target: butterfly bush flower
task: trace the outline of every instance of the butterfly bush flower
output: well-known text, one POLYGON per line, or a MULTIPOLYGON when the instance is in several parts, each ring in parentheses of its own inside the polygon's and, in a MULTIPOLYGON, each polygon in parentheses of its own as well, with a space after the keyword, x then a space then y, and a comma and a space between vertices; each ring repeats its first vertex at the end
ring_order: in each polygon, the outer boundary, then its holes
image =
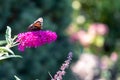
POLYGON ((47 43, 50 43, 56 40, 57 38, 57 34, 54 32, 48 30, 44 31, 42 30, 38 30, 40 31, 34 31, 26 32, 18 34, 17 42, 19 42, 18 49, 18 50, 23 51, 24 51, 24 49, 28 47, 29 48, 35 47, 35 48, 39 46, 41 46, 47 43))
POLYGON ((50 80, 62 80, 62 76, 65 75, 65 69, 69 67, 70 62, 72 59, 72 52, 69 53, 67 58, 68 58, 65 62, 65 64, 64 62, 60 68, 60 70, 54 75, 53 79, 50 80))

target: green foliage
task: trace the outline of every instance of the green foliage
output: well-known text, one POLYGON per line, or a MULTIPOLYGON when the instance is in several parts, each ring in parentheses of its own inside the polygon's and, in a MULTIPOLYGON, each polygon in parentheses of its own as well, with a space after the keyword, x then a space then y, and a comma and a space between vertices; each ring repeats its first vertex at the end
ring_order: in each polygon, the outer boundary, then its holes
POLYGON ((17 45, 17 44, 16 42, 14 42, 15 38, 12 39, 11 37, 11 28, 7 26, 6 34, 5 37, 6 37, 6 40, 0 42, 3 42, 1 43, 1 46, 4 42, 7 42, 6 46, 2 46, 0 47, 0 60, 7 59, 7 58, 12 58, 12 57, 20 57, 21 58, 21 56, 18 55, 15 55, 13 51, 10 48, 17 45), (11 54, 8 53, 11 53, 11 54), (12 55, 11 55, 12 54, 12 55))
POLYGON ((11 28, 7 26, 6 35, 5 34, 7 44, 10 44, 12 42, 11 35, 11 28))
POLYGON ((23 56, 23 59, 16 60, 14 59, 10 59, 10 61, 6 60, 5 62, 0 64, 0 80, 14 80, 13 75, 19 75, 19 78, 22 80, 33 80, 37 79, 42 80, 46 80, 50 79, 50 77, 48 73, 48 71, 52 74, 50 75, 54 75, 61 64, 65 59, 67 54, 72 48, 72 47, 69 43, 66 35, 64 31, 67 28, 71 21, 72 10, 71 5, 72 0, 9 0, 6 1, 2 0, 0 2, 0 9, 1 7, 0 14, 0 23, 0 39, 4 39, 4 36, 6 28, 7 25, 12 26, 12 35, 15 35, 21 32, 26 31, 27 31, 27 27, 37 19, 42 16, 44 20, 43 27, 44 30, 48 29, 54 31, 58 34, 58 38, 57 41, 51 44, 48 44, 38 48, 26 49, 26 51, 24 52, 18 52, 17 47, 13 48, 12 48, 16 54, 16 55, 20 55, 23 56), (5 70, 3 70, 3 67, 7 70, 7 74, 5 70))
POLYGON ((2 45, 6 43, 6 40, 1 40, 0 43, 0 45, 2 45))

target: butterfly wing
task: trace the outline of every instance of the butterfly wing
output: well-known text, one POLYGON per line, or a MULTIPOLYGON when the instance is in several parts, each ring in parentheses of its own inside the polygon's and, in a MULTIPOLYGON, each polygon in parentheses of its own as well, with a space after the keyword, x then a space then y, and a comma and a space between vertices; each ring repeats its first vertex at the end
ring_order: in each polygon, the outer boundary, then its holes
POLYGON ((30 31, 35 31, 43 29, 42 28, 43 23, 43 19, 41 18, 38 19, 32 24, 28 27, 29 32, 30 31))

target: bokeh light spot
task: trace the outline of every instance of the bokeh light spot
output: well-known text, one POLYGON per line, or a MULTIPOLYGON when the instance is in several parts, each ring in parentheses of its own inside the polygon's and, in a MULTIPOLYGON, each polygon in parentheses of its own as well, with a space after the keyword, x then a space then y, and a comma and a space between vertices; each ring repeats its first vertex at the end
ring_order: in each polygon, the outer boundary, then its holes
POLYGON ((72 4, 73 9, 77 10, 80 9, 81 5, 79 1, 75 0, 77 1, 73 1, 72 4))

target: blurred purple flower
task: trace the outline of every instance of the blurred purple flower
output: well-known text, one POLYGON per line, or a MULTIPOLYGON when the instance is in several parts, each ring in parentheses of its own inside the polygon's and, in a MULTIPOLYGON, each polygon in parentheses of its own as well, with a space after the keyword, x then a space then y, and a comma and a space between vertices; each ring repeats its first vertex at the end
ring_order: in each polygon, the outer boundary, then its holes
POLYGON ((39 31, 26 32, 18 34, 17 42, 18 41, 19 42, 18 49, 18 50, 23 51, 24 51, 25 48, 30 47, 28 48, 41 46, 47 43, 50 43, 56 40, 57 38, 57 34, 54 32, 48 30, 44 31, 41 30, 39 31))
POLYGON ((50 80, 62 80, 62 76, 65 75, 65 69, 69 67, 70 62, 72 59, 72 52, 69 53, 67 58, 69 58, 64 62, 66 63, 63 63, 59 71, 55 74, 53 79, 50 80))

